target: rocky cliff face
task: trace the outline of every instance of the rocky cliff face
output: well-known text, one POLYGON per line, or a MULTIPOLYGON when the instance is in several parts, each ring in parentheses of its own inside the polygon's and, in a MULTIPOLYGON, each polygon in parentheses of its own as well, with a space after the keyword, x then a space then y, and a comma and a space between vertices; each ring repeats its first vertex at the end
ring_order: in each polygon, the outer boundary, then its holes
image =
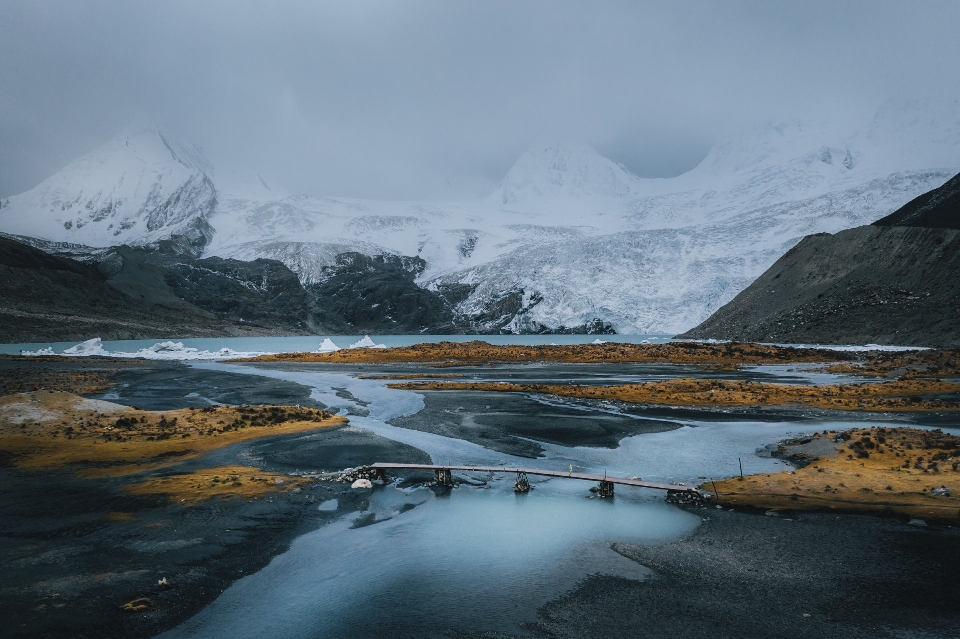
POLYGON ((423 259, 391 255, 368 256, 357 252, 348 252, 337 256, 335 265, 327 268, 319 282, 307 285, 311 313, 317 326, 323 326, 326 332, 350 334, 360 332, 383 334, 444 333, 451 334, 468 332, 468 325, 456 318, 451 305, 437 293, 419 287, 414 280, 424 267, 423 259))
POLYGON ((942 187, 920 197, 877 223, 836 233, 807 236, 747 288, 700 325, 680 337, 799 343, 870 343, 927 346, 960 346, 960 229, 957 211, 958 175, 942 187))

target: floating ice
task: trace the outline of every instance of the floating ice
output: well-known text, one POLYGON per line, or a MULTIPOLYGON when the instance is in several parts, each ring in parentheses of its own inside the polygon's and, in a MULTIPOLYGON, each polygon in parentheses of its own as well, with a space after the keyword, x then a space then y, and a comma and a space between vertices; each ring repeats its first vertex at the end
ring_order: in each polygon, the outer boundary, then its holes
POLYGON ((325 338, 321 344, 315 352, 320 353, 327 353, 336 351, 341 350, 330 338, 325 338))
POLYGON ((378 344, 374 343, 372 339, 368 336, 364 336, 364 338, 353 344, 347 347, 351 349, 366 348, 372 348, 381 349, 386 348, 386 344, 378 344))
POLYGON ((46 348, 42 348, 35 351, 21 350, 20 352, 21 356, 38 356, 55 355, 55 354, 51 346, 46 348))
MULTIPOLYGON (((260 351, 252 352, 237 351, 226 347, 213 351, 184 346, 183 342, 166 341, 157 343, 149 347, 140 349, 134 352, 110 351, 104 349, 101 339, 97 337, 86 341, 64 350, 63 354, 69 356, 92 356, 96 355, 120 358, 139 358, 157 360, 218 360, 257 356, 265 353, 260 351)), ((25 355, 54 355, 52 348, 47 347, 33 352, 21 351, 25 355)))
POLYGON ((96 337, 64 350, 62 354, 70 356, 81 356, 104 355, 110 354, 103 349, 100 337, 96 337))
POLYGON ((337 510, 339 506, 337 499, 330 499, 332 500, 327 500, 318 505, 318 510, 325 512, 332 512, 337 510))
POLYGON ((598 338, 596 339, 590 343, 598 345, 606 343, 606 342, 598 338))

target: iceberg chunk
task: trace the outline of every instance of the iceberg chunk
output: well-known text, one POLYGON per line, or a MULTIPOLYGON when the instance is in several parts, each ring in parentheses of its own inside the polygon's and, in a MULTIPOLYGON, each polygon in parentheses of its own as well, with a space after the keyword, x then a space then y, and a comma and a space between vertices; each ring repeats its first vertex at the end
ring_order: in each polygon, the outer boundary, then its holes
POLYGON ((351 349, 366 348, 373 348, 382 349, 387 348, 385 344, 377 344, 368 336, 364 336, 364 338, 353 344, 347 347, 351 349))
POLYGON ((73 356, 109 355, 109 353, 103 349, 101 339, 96 337, 66 349, 63 352, 64 355, 73 356))
POLYGON ((55 354, 51 346, 33 351, 21 350, 20 352, 21 356, 36 356, 55 355, 55 354))
MULTIPOLYGON (((320 353, 326 353, 333 352, 341 350, 330 338, 325 338, 318 348, 315 352, 320 353)), ((350 347, 353 348, 354 346, 350 347)))

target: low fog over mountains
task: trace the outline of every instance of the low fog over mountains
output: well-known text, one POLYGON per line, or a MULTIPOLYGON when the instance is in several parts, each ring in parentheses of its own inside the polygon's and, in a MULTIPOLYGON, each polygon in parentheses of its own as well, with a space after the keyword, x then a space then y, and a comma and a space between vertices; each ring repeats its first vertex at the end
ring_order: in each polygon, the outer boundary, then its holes
POLYGON ((295 273, 306 294, 303 315, 287 325, 290 330, 300 322, 317 332, 551 332, 677 333, 694 327, 735 296, 807 234, 836 232, 875 221, 949 179, 960 167, 960 109, 933 118, 907 103, 889 103, 858 130, 838 132, 811 122, 762 127, 713 148, 694 170, 671 179, 642 179, 585 145, 549 142, 536 144, 520 157, 491 195, 479 200, 451 202, 399 202, 291 195, 252 171, 245 177, 220 176, 201 150, 150 124, 136 124, 27 192, 0 201, 0 231, 45 250, 97 263, 106 259, 108 247, 127 245, 179 257, 179 264, 208 258, 277 260, 295 273))

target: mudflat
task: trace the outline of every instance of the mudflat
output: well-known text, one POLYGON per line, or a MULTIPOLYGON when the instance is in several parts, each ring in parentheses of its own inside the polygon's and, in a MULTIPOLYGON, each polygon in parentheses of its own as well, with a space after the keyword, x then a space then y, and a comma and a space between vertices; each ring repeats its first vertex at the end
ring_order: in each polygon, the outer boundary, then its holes
MULTIPOLYGON (((524 628, 531 636, 541 639, 633 638, 641 635, 652 639, 717 637, 724 638, 804 639, 816 637, 846 637, 868 639, 910 637, 955 638, 960 608, 960 529, 953 527, 913 528, 893 519, 851 515, 803 514, 791 518, 756 515, 707 508, 698 510, 705 521, 690 538, 661 546, 612 545, 616 551, 654 570, 652 578, 640 581, 603 576, 591 576, 569 593, 539 609, 537 620, 524 628)), ((462 632, 457 637, 501 639, 509 635, 462 632)))

